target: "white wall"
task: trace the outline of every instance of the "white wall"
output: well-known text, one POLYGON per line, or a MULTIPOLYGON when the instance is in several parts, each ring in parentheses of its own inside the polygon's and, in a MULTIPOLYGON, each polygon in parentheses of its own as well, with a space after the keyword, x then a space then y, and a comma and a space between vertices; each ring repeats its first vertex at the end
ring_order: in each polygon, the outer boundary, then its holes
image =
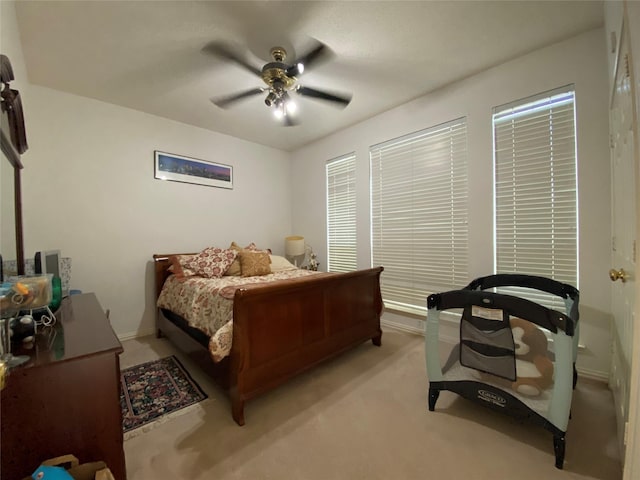
POLYGON ((21 92, 28 90, 26 68, 23 55, 16 18, 15 9, 15 1, 0 1, 0 52, 5 55, 10 59, 16 81, 15 87, 12 83, 12 88, 17 88, 21 92))
MULTIPOLYGON (((491 114, 493 107, 571 83, 575 83, 579 169, 578 176, 580 223, 579 287, 581 294, 581 342, 585 347, 579 355, 578 366, 583 372, 606 378, 609 369, 610 317, 610 287, 607 275, 610 256, 610 183, 608 139, 607 72, 604 31, 598 29, 516 59, 451 85, 370 119, 294 152, 292 166, 292 185, 295 202, 293 213, 293 231, 304 236, 318 254, 322 266, 326 265, 326 247, 325 164, 329 159, 355 151, 357 160, 358 264, 361 268, 370 266, 369 158, 368 153, 369 146, 402 135, 465 116, 468 130, 470 279, 493 272, 492 199, 492 137, 491 114)), ((385 312, 386 321, 422 328, 422 320, 385 312)))
MULTIPOLYGON (((11 82, 11 88, 19 91, 22 98, 28 97, 28 84, 25 65, 16 22, 13 2, 0 1, 0 52, 9 58, 14 73, 15 81, 11 82)), ((15 260, 16 250, 16 241, 14 224, 15 218, 14 214, 13 187, 13 170, 4 154, 0 152, 0 252, 5 260, 15 260)), ((2 119, 5 125, 7 117, 3 114, 2 119)))
MULTIPOLYGON (((244 245, 254 241, 259 246, 272 248, 275 253, 282 253, 284 236, 291 233, 290 192, 290 155, 284 152, 143 113, 30 84, 24 96, 26 128, 30 149, 24 154, 23 189, 25 256, 43 249, 61 249, 63 255, 72 258, 72 288, 95 293, 104 309, 110 309, 113 328, 121 337, 152 332, 155 310, 151 257, 153 253, 196 252, 208 246, 228 246, 232 240, 244 245), (154 149, 231 165, 234 170, 234 190, 154 180, 154 149)), ((2 27, 15 28, 15 13, 3 2, 2 27)), ((14 48, 12 62, 24 64, 21 52, 14 48)))
POLYGON ((23 191, 25 250, 28 256, 37 250, 57 248, 72 259, 72 287, 97 294, 104 308, 110 308, 113 327, 118 334, 150 331, 153 324, 154 301, 150 259, 153 253, 196 252, 208 246, 228 246, 233 240, 243 245, 253 241, 259 246, 282 250, 283 239, 290 231, 290 161, 287 153, 128 109, 31 85, 30 94, 31 106, 27 123, 30 142, 29 156, 24 159, 23 191), (234 169, 234 190, 158 180, 154 179, 154 149, 231 165, 234 169))

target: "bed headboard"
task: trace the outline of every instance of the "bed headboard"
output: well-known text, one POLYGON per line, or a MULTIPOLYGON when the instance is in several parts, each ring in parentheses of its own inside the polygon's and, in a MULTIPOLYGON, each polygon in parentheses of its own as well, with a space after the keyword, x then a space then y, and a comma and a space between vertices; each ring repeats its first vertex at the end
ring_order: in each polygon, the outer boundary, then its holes
POLYGON ((171 273, 168 269, 171 265, 170 256, 177 255, 194 255, 198 253, 173 253, 171 254, 155 254, 153 255, 155 271, 155 278, 156 298, 159 296, 163 285, 165 281, 171 273))

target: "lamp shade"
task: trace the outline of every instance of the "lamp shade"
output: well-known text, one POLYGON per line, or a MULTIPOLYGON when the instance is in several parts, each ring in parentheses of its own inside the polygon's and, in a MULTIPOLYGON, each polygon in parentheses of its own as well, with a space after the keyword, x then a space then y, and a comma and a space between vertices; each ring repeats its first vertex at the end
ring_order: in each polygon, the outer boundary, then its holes
POLYGON ((289 236, 285 238, 285 255, 293 257, 294 256, 305 255, 305 242, 303 236, 289 236))

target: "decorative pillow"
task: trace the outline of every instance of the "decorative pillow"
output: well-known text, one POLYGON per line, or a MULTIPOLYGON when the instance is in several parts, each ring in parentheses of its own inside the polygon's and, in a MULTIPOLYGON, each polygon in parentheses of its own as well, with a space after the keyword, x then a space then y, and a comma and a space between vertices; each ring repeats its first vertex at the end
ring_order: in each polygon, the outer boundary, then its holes
POLYGON ((270 255, 265 252, 259 252, 246 250, 242 250, 239 254, 242 272, 243 277, 267 275, 271 273, 270 262, 270 255))
POLYGON ((251 242, 246 248, 245 246, 245 250, 247 250, 255 252, 265 252, 271 254, 271 249, 258 249, 255 243, 253 242, 251 242))
POLYGON ((234 241, 233 241, 230 246, 229 248, 232 249, 239 251, 245 249, 239 245, 234 241))
MULTIPOLYGON (((272 253, 270 249, 261 250, 257 248, 256 244, 252 242, 247 246, 243 248, 233 241, 228 249, 232 249, 238 252, 245 251, 272 253)), ((239 254, 234 261, 228 269, 224 274, 226 276, 247 276, 242 274, 242 269, 239 254)))
POLYGON ((188 276, 192 276, 196 275, 195 271, 186 266, 198 255, 173 255, 169 257, 169 259, 171 264, 168 270, 172 272, 178 278, 183 278, 188 276))
POLYGON ((271 255, 271 264, 270 266, 271 272, 276 272, 280 271, 297 269, 297 267, 289 262, 285 257, 275 255, 271 255))
POLYGON ((222 277, 224 273, 234 261, 237 255, 237 251, 230 249, 224 249, 217 247, 209 247, 204 250, 186 263, 186 267, 191 270, 197 275, 209 278, 217 278, 222 277))
MULTIPOLYGON (((241 267, 239 255, 238 254, 232 263, 224 274, 226 276, 241 276, 242 270, 241 272, 241 267)), ((234 242, 232 242, 229 249, 236 251, 238 253, 244 249, 238 245, 234 242)))

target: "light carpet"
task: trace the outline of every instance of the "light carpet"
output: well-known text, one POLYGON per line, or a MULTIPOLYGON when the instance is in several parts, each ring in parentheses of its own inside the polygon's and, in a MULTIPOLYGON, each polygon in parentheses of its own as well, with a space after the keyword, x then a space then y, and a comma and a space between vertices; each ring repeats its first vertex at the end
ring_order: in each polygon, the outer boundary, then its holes
MULTIPOLYGON (((621 479, 621 462, 616 440, 615 416, 611 392, 605 383, 581 378, 574 393, 572 415, 567 434, 567 447, 564 470, 556 470, 551 433, 542 428, 518 421, 447 392, 442 392, 435 411, 429 412, 427 406, 428 381, 426 371, 423 337, 385 328, 380 348, 367 343, 317 367, 270 392, 245 404, 246 426, 240 427, 232 421, 228 397, 200 370, 181 357, 186 367, 210 397, 199 411, 193 411, 125 442, 128 480, 205 480, 271 479, 278 480, 425 480, 512 480, 621 479)), ((167 339, 147 338, 125 341, 121 362, 126 365, 176 353, 167 339)), ((441 354, 445 359, 449 350, 443 344, 441 354)))

